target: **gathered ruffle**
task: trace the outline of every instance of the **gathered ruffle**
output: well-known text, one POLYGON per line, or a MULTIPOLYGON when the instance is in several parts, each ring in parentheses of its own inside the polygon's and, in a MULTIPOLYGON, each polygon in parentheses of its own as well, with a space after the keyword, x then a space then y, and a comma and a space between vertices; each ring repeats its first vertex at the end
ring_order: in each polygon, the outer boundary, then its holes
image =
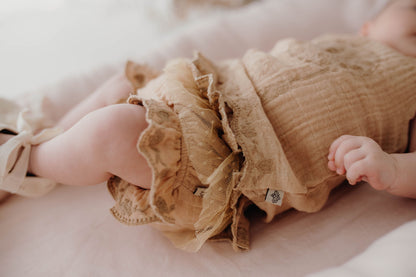
MULTIPOLYGON (((150 191, 131 185, 117 177, 112 178, 108 183, 108 188, 117 202, 111 210, 116 218, 125 224, 138 224, 151 223, 165 234, 177 247, 190 251, 196 251, 210 238, 227 238, 232 241, 235 249, 248 249, 248 222, 238 204, 244 202, 243 206, 247 206, 248 201, 235 189, 239 180, 242 157, 233 133, 229 127, 226 104, 222 101, 220 92, 216 89, 217 75, 214 66, 198 53, 193 61, 177 60, 168 64, 163 75, 149 82, 129 98, 129 103, 143 105, 146 109, 146 119, 149 125, 140 137, 137 146, 139 151, 146 159, 153 172, 153 182, 150 191)), ((130 64, 127 70, 134 68, 135 73, 127 72, 130 76, 145 74, 150 71, 142 66, 134 67, 130 64)))

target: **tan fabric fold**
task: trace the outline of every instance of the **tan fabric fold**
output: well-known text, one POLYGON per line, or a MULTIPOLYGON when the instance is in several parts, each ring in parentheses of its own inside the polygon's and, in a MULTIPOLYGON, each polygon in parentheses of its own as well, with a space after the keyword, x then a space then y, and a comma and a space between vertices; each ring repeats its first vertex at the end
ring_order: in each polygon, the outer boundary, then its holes
MULTIPOLYGON (((344 134, 367 136, 374 139, 387 152, 405 152, 407 147, 409 122, 416 113, 416 59, 405 56, 383 45, 361 37, 349 36, 324 36, 308 42, 285 40, 278 42, 272 51, 268 53, 250 49, 241 59, 213 63, 198 52, 193 60, 180 59, 170 62, 160 76, 144 84, 129 98, 129 102, 146 106, 149 125, 138 141, 138 149, 147 159, 153 171, 153 186, 147 192, 116 177, 109 181, 109 188, 117 202, 111 212, 121 221, 130 224, 151 223, 160 230, 179 248, 197 252, 207 239, 230 240, 235 250, 249 249, 249 222, 243 213, 252 203, 266 212, 266 221, 272 220, 274 216, 290 208, 313 213, 323 207, 331 190, 345 180, 344 176, 338 176, 327 169, 328 149, 333 140, 344 134)), ((129 64, 126 75, 134 76, 150 71, 144 67, 129 64)))

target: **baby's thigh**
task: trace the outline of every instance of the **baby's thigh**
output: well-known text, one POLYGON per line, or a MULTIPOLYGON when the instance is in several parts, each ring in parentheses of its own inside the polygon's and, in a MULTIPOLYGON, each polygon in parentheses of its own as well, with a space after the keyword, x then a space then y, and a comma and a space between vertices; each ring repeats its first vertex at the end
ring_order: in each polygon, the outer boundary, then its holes
POLYGON ((138 138, 143 130, 147 127, 147 123, 145 119, 145 109, 140 106, 129 104, 117 104, 115 105, 110 105, 95 111, 87 115, 85 119, 87 122, 86 126, 89 126, 91 135, 94 140, 96 145, 99 146, 113 147, 120 148, 127 144, 132 143, 136 144, 138 138))
POLYGON ((130 180, 130 175, 135 174, 134 170, 138 168, 147 172, 146 162, 137 151, 136 144, 141 133, 146 127, 145 112, 142 107, 129 104, 122 104, 104 107, 88 114, 64 133, 46 142, 32 147, 29 171, 37 175, 52 179, 63 184, 78 185, 87 185, 100 183, 115 175, 130 180))
POLYGON ((137 149, 137 143, 141 134, 147 126, 145 118, 145 109, 140 106, 129 104, 120 104, 108 106, 96 111, 91 114, 94 132, 92 136, 96 140, 94 147, 98 157, 106 161, 107 171, 124 179, 134 184, 144 187, 150 186, 151 180, 151 171, 144 157, 140 155, 137 149))

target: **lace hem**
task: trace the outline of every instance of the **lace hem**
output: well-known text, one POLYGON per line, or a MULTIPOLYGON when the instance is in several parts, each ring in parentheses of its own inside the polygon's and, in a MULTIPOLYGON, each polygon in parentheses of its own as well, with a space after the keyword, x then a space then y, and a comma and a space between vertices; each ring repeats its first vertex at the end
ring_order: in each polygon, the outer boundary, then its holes
MULTIPOLYGON (((146 118, 149 125, 139 138, 138 149, 147 160, 153 172, 153 182, 150 190, 144 190, 134 186, 117 177, 111 179, 108 183, 109 189, 117 203, 111 210, 114 216, 123 223, 130 224, 153 223, 154 227, 163 232, 177 247, 190 251, 198 251, 206 240, 216 236, 226 237, 233 242, 233 246, 235 250, 248 249, 248 220, 244 219, 244 211, 237 208, 241 193, 235 190, 240 177, 239 173, 242 160, 237 143, 227 121, 225 102, 218 101, 221 97, 215 86, 217 79, 215 69, 210 62, 199 54, 194 61, 178 60, 171 63, 166 67, 164 74, 152 81, 129 98, 128 103, 144 105, 147 111, 146 118), (227 232, 227 228, 232 232, 227 232)), ((138 69, 142 75, 144 67, 130 67, 138 69)), ((247 199, 243 203, 250 203, 247 199)))

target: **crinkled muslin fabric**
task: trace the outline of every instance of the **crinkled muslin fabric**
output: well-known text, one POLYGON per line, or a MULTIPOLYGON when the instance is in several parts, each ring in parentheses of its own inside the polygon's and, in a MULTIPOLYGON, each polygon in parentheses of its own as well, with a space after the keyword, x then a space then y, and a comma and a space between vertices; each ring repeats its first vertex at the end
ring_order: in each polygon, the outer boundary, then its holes
POLYGON ((248 206, 254 204, 266 213, 266 221, 271 221, 274 216, 290 208, 313 213, 323 207, 331 190, 344 181, 344 176, 338 176, 326 168, 329 145, 339 136, 345 134, 371 137, 387 152, 405 152, 408 144, 409 121, 416 115, 416 59, 405 56, 381 44, 362 37, 344 36, 324 36, 308 42, 303 42, 290 39, 279 41, 269 53, 250 49, 241 59, 214 63, 197 52, 193 60, 180 59, 170 62, 159 76, 145 66, 128 63, 125 73, 137 91, 128 101, 146 107, 149 126, 141 135, 137 146, 153 170, 153 183, 150 190, 144 190, 116 177, 109 180, 108 187, 116 202, 111 211, 117 219, 126 224, 139 224, 150 223, 165 234, 177 247, 189 251, 196 251, 209 239, 229 239, 236 250, 249 249, 249 222, 244 213, 248 206))

